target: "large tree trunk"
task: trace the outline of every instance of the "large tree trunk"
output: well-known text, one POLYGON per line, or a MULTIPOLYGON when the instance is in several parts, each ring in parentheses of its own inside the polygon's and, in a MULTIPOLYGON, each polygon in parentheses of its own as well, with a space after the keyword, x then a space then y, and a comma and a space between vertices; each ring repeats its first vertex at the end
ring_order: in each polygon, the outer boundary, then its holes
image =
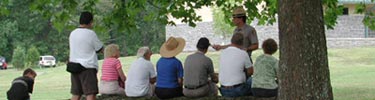
POLYGON ((283 100, 332 100, 333 98, 328 64, 326 40, 323 17, 322 0, 278 0, 279 8, 278 8, 280 51, 280 55, 279 86, 280 84, 278 99, 283 100))

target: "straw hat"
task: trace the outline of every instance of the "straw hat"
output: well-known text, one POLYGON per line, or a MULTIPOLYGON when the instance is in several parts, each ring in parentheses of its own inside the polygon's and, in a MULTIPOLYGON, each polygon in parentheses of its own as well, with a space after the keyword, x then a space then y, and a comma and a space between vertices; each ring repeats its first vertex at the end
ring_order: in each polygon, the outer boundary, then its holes
POLYGON ((246 16, 246 12, 243 8, 242 6, 238 7, 237 8, 233 10, 232 17, 241 17, 246 16))
POLYGON ((163 44, 160 49, 160 54, 163 58, 164 57, 168 58, 173 57, 180 53, 184 49, 185 45, 185 40, 182 38, 169 37, 169 39, 164 43, 163 44))

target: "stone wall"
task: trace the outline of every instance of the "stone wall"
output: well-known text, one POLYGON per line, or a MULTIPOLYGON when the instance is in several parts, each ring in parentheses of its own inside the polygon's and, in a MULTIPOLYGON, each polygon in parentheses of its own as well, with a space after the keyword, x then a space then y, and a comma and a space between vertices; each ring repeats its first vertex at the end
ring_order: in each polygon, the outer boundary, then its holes
MULTIPOLYGON (((341 16, 339 17, 336 25, 333 30, 326 30, 327 44, 328 48, 341 48, 356 47, 371 46, 375 46, 375 38, 365 38, 365 27, 362 23, 363 16, 356 15, 354 16, 341 16)), ((225 38, 222 36, 215 34, 213 28, 213 22, 204 22, 196 24, 198 25, 194 28, 189 26, 185 24, 179 24, 175 26, 167 26, 166 31, 166 37, 174 36, 177 37, 182 37, 186 39, 186 46, 184 51, 192 51, 197 50, 195 46, 197 42, 200 37, 207 37, 212 44, 229 44, 230 40, 229 38, 225 38)), ((263 26, 257 25, 255 20, 251 25, 254 26, 257 31, 258 38, 260 43, 264 40, 268 38, 272 38, 278 41, 278 26, 276 22, 274 25, 263 26)))
POLYGON ((349 15, 345 15, 343 16, 339 16, 337 23, 333 30, 330 29, 326 31, 326 34, 327 38, 365 38, 365 27, 362 21, 364 17, 365 16, 359 15, 355 15, 347 16, 349 15))

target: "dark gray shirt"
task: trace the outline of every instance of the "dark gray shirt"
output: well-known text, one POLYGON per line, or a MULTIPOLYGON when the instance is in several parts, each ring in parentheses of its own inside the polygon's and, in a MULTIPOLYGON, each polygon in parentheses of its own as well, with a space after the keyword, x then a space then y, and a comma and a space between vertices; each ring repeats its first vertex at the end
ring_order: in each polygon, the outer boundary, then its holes
MULTIPOLYGON (((245 48, 247 48, 253 44, 258 43, 257 33, 256 32, 255 28, 246 24, 243 27, 239 28, 237 27, 234 31, 234 33, 242 33, 244 37, 243 43, 242 47, 245 48)), ((251 58, 251 55, 252 51, 247 51, 247 52, 251 58)))
POLYGON ((188 87, 195 87, 197 86, 206 84, 208 81, 208 77, 214 73, 214 69, 212 61, 209 57, 205 56, 204 53, 200 52, 196 52, 196 53, 189 55, 186 59, 184 65, 184 85, 188 87))

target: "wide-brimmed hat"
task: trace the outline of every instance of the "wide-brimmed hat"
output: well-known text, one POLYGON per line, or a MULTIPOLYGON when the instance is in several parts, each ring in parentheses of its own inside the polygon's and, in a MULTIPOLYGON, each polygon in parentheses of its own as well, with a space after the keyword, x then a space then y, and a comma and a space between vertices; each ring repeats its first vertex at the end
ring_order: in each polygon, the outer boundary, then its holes
POLYGON ((184 49, 185 45, 185 40, 182 38, 169 37, 167 41, 164 43, 163 44, 160 49, 160 54, 163 58, 164 57, 168 58, 173 57, 180 53, 184 49))
POLYGON ((232 13, 232 17, 241 17, 246 16, 246 11, 242 8, 244 7, 240 6, 236 8, 235 8, 232 13))

